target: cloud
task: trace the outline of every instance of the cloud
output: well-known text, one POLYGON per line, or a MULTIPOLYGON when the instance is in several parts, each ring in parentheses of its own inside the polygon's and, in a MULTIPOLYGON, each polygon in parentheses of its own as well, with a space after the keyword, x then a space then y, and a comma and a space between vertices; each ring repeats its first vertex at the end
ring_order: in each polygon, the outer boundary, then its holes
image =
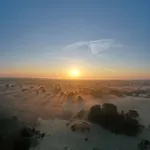
POLYGON ((104 68, 104 70, 111 72, 116 72, 116 70, 108 68, 104 68))
POLYGON ((74 43, 69 45, 64 48, 64 50, 72 50, 77 49, 83 46, 87 46, 88 44, 88 42, 81 41, 81 42, 74 43))
POLYGON ((124 45, 122 45, 118 43, 113 39, 99 39, 101 40, 85 41, 81 41, 74 43, 70 45, 67 45, 66 48, 65 46, 63 50, 67 51, 70 52, 68 51, 74 52, 89 51, 94 55, 98 54, 105 51, 110 50, 114 48, 120 48, 124 45))
POLYGON ((114 46, 114 40, 110 39, 101 39, 103 40, 90 41, 89 44, 90 49, 92 53, 93 54, 97 54, 101 52, 105 51, 109 49, 113 46, 114 46))

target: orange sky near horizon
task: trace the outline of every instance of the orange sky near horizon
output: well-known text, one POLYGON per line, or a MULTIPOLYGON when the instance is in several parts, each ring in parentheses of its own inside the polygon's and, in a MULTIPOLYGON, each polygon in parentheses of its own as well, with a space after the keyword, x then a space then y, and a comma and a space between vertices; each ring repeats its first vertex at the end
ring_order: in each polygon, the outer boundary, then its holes
POLYGON ((0 77, 17 77, 39 78, 44 78, 63 79, 121 79, 150 79, 150 72, 146 72, 143 70, 138 70, 124 69, 126 70, 119 68, 115 69, 115 70, 107 68, 88 68, 76 67, 77 70, 79 70, 79 75, 77 76, 76 77, 70 74, 71 70, 75 68, 71 67, 65 68, 62 67, 61 69, 59 68, 44 68, 38 67, 40 68, 31 67, 27 67, 25 68, 13 68, 8 70, 6 69, 4 70, 3 68, 2 72, 4 73, 0 73, 0 77))

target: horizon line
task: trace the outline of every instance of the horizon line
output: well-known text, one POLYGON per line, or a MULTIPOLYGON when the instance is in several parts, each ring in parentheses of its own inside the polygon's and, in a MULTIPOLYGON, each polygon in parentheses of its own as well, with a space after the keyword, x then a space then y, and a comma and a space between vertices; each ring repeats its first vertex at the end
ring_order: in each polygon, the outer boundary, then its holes
POLYGON ((96 80, 94 81, 99 80, 111 80, 118 81, 122 81, 127 80, 125 81, 130 80, 131 81, 132 80, 136 81, 137 80, 143 80, 144 81, 145 80, 150 80, 150 78, 148 79, 147 78, 143 79, 145 78, 141 79, 142 78, 136 79, 131 79, 133 78, 126 79, 122 79, 108 78, 94 78, 96 79, 92 78, 57 78, 43 77, 5 77, 1 76, 0 79, 43 79, 47 80, 45 79, 50 80, 96 80))

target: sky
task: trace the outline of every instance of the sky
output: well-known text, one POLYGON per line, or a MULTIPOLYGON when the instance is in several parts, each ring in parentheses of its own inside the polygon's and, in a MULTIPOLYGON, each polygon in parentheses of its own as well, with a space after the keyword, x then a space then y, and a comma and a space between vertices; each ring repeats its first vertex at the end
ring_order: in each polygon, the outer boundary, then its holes
POLYGON ((69 72, 74 69, 78 70, 81 74, 77 78, 88 79, 150 79, 150 49, 149 45, 150 37, 150 16, 150 1, 148 0, 100 0, 23 0, 0 0, 0 77, 29 77, 36 78, 40 77, 47 78, 71 78, 69 72))

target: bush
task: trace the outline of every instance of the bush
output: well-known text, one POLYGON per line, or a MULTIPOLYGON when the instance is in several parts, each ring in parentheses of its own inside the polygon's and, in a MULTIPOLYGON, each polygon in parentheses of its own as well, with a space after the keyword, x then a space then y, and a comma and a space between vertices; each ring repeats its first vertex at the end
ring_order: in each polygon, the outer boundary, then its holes
POLYGON ((73 92, 69 92, 67 96, 68 98, 71 97, 75 96, 75 93, 73 92))
POLYGON ((80 96, 78 96, 76 100, 78 102, 83 102, 85 100, 80 96))
POLYGON ((63 93, 62 91, 60 94, 60 97, 65 95, 64 91, 63 93))
POLYGON ((120 91, 113 89, 110 91, 110 94, 120 97, 124 96, 123 95, 120 91))
POLYGON ((29 90, 25 88, 24 89, 23 87, 22 92, 27 91, 29 90))
POLYGON ((101 90, 92 90, 91 93, 92 96, 95 97, 102 97, 103 94, 101 90))
POLYGON ((135 110, 130 110, 125 114, 131 117, 132 118, 138 118, 139 117, 139 113, 135 110))
POLYGON ((9 88, 9 84, 6 84, 6 88, 9 88))
POLYGON ((113 104, 105 103, 104 105, 103 103, 102 109, 100 105, 95 105, 90 108, 88 116, 88 120, 94 123, 96 123, 98 124, 105 129, 107 129, 112 132, 118 134, 122 134, 130 136, 136 136, 140 131, 140 126, 141 126, 135 116, 137 116, 138 112, 137 114, 136 111, 131 111, 130 109, 130 115, 125 115, 122 110, 120 114, 117 110, 117 107, 113 104))
POLYGON ((76 114, 73 118, 83 119, 85 114, 85 112, 86 111, 82 110, 76 114))
POLYGON ((44 90, 46 88, 44 86, 40 86, 39 89, 40 90, 44 90))
POLYGON ((30 86, 31 89, 35 88, 33 87, 35 86, 30 86))
POLYGON ((47 91, 44 89, 42 89, 41 92, 45 93, 47 91))
POLYGON ((150 141, 146 140, 141 140, 139 144, 138 145, 139 150, 148 150, 150 146, 150 141))
POLYGON ((85 87, 82 88, 81 87, 79 91, 83 94, 91 94, 91 91, 93 91, 93 89, 85 87))
POLYGON ((36 92, 37 96, 39 93, 39 91, 37 89, 36 92))
POLYGON ((61 86, 58 84, 54 86, 54 92, 57 94, 61 92, 61 86))

